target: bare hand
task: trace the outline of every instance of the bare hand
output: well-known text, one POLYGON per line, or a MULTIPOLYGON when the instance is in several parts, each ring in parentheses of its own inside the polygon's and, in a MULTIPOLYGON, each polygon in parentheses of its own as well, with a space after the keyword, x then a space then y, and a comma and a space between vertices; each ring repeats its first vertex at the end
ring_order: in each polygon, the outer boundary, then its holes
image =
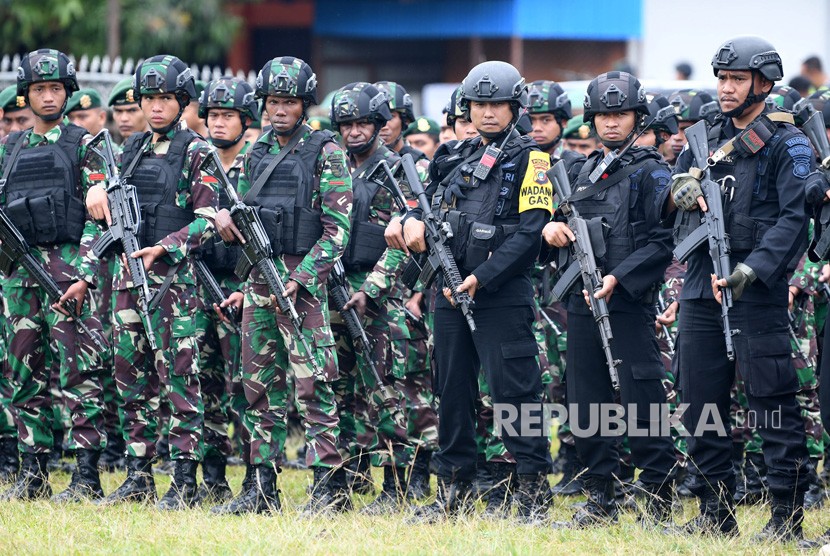
POLYGON ((351 297, 348 302, 344 305, 343 309, 346 310, 354 308, 358 316, 362 319, 365 314, 368 301, 368 297, 366 293, 361 291, 356 291, 351 297))
POLYGON ((132 253, 131 257, 135 259, 142 258, 145 269, 149 271, 156 259, 165 255, 168 252, 161 246, 156 245, 154 246, 146 247, 132 253))
POLYGON ((67 290, 60 298, 58 302, 51 305, 52 309, 65 315, 71 318, 81 314, 83 305, 88 288, 88 283, 83 280, 79 280, 71 285, 67 290), (70 299, 74 299, 76 303, 76 315, 71 315, 64 306, 64 303, 70 299))
POLYGON ((711 281, 713 294, 715 298, 718 303, 722 304, 722 297, 723 295, 721 289, 727 287, 727 282, 725 278, 719 280, 715 274, 710 274, 711 281))
POLYGON ((823 283, 830 282, 830 264, 824 264, 820 271, 820 274, 818 280, 823 283))
POLYGON ((406 220, 403 229, 403 237, 408 248, 412 251, 419 253, 426 251, 425 230, 425 226, 423 222, 414 218, 410 218, 406 220))
MULTIPOLYGON (((610 300, 614 290, 619 281, 612 275, 605 275, 603 278, 603 286, 592 296, 596 299, 605 299, 606 303, 610 300)), ((591 304, 587 290, 583 290, 583 294, 586 302, 590 308, 591 304)))
POLYGON ((788 289, 788 311, 792 311, 794 307, 794 302, 795 298, 799 295, 800 291, 796 286, 790 285, 788 289))
MULTIPOLYGON (((474 299, 479 283, 475 275, 472 274, 467 277, 457 289, 458 293, 467 292, 472 300, 474 299)), ((443 293, 446 299, 454 306, 456 306, 452 298, 452 290, 448 287, 443 287, 443 293)))
POLYGON ((403 229, 400 216, 394 216, 390 221, 384 232, 384 236, 388 246, 393 249, 398 249, 409 255, 409 251, 403 237, 403 229))
POLYGON ((230 215, 229 209, 221 209, 214 218, 214 225, 221 238, 228 243, 232 243, 239 242, 240 244, 244 244, 245 240, 242 234, 235 225, 230 215))
POLYGON ((677 314, 677 310, 680 304, 676 301, 673 301, 667 308, 664 312, 657 315, 656 319, 659 324, 667 326, 671 326, 676 320, 677 314))
POLYGON ((212 305, 216 313, 223 322, 230 323, 230 321, 221 310, 225 308, 231 306, 236 308, 238 314, 241 312, 243 304, 243 296, 242 292, 236 291, 230 294, 220 305, 214 304, 212 305))
POLYGON ((561 222, 550 222, 544 226, 542 234, 544 239, 548 245, 561 248, 567 246, 575 240, 575 236, 568 226, 561 222))
POLYGON ((89 188, 86 197, 86 207, 92 218, 96 220, 105 220, 108 226, 112 224, 111 215, 106 190, 101 185, 95 185, 89 188))
MULTIPOLYGON (((285 287, 284 296, 291 300, 292 305, 296 305, 296 301, 297 295, 299 289, 299 285, 295 280, 290 280, 286 283, 285 287)), ((277 303, 276 296, 272 294, 270 298, 272 302, 275 306, 275 309, 278 314, 282 314, 277 303)))
POLYGON ((414 317, 418 319, 422 318, 423 313, 421 307, 421 303, 424 296, 422 292, 415 292, 409 300, 405 303, 405 307, 411 312, 414 317))

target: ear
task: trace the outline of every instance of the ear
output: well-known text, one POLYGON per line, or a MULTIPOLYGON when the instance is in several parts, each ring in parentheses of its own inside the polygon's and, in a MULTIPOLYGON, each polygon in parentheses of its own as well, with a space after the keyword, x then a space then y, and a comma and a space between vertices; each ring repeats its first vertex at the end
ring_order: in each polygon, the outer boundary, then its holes
POLYGON ((769 80, 758 72, 759 80, 759 86, 761 90, 765 93, 770 93, 774 85, 774 82, 769 80))

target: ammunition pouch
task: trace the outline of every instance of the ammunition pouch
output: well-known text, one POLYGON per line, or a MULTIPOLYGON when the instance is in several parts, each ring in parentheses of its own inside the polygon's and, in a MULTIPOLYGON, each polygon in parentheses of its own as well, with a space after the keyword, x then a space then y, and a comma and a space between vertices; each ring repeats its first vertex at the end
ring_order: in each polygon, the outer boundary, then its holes
POLYGON ((65 192, 57 192, 45 196, 35 197, 22 197, 10 202, 6 208, 6 213, 29 245, 46 246, 63 243, 79 243, 82 235, 85 222, 85 210, 83 202, 75 197, 65 192))

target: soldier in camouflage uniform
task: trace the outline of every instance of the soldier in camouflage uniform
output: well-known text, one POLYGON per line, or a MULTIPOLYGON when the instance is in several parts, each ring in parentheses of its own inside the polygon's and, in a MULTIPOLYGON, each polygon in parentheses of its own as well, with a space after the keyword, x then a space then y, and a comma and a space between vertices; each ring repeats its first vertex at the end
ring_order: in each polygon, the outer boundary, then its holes
POLYGON ((132 86, 133 77, 128 77, 116 84, 111 91, 108 100, 108 106, 112 107, 112 114, 113 120, 121 137, 125 142, 133 133, 142 133, 148 129, 146 118, 137 101, 132 86))
POLYGON ((368 178, 383 160, 391 167, 400 157, 378 141, 379 134, 391 118, 389 97, 372 84, 358 82, 344 86, 332 97, 331 120, 343 137, 352 170, 354 200, 350 243, 342 258, 347 279, 354 293, 348 303, 363 318, 366 331, 373 345, 372 356, 384 384, 378 384, 363 354, 354 349, 336 308, 332 307, 332 326, 337 343, 341 375, 336 387, 341 414, 352 412, 354 407, 365 416, 354 415, 361 429, 349 431, 344 424, 343 439, 351 441, 349 452, 355 456, 370 454, 375 465, 384 467, 383 488, 377 499, 364 509, 364 513, 379 514, 398 508, 403 501, 406 481, 405 472, 413 454, 412 446, 407 437, 406 421, 402 408, 403 397, 398 389, 388 389, 394 379, 403 379, 406 371, 407 349, 410 337, 403 307, 403 291, 398 279, 405 257, 403 250, 387 249, 382 235, 396 210, 391 193, 368 178))
POLYGON ((4 500, 33 499, 51 495, 46 462, 53 447, 51 398, 48 390, 53 354, 59 356, 60 386, 72 417, 67 437, 69 448, 77 451, 78 464, 68 489, 55 496, 55 501, 75 501, 103 496, 96 465, 106 439, 103 429, 100 374, 101 366, 100 350, 88 335, 79 332, 61 303, 74 298, 81 316, 100 339, 101 325, 94 315, 94 301, 86 296, 88 289, 96 286, 97 265, 89 250, 97 228, 83 210, 83 197, 89 187, 106 179, 97 157, 88 156, 89 134, 61 118, 69 97, 78 87, 73 66, 66 54, 44 48, 25 55, 18 70, 18 95, 26 98, 36 116, 33 129, 9 135, 0 148, 1 167, 5 185, 0 202, 31 247, 32 254, 65 292, 60 303, 51 306, 47 296, 24 268, 17 266, 3 280, 5 331, 9 343, 8 364, 13 391, 11 398, 23 466, 15 484, 1 496, 4 500))
MULTIPOLYGON (((135 186, 144 225, 138 242, 145 247, 124 256, 142 260, 154 292, 150 304, 149 318, 140 316, 140 289, 134 286, 128 270, 119 257, 113 287, 115 294, 113 321, 115 344, 115 377, 123 402, 128 474, 124 483, 105 500, 107 504, 131 501, 153 501, 157 495, 150 465, 156 453, 160 386, 166 396, 171 415, 169 438, 170 450, 175 469, 171 487, 156 506, 162 510, 183 509, 195 505, 197 492, 196 469, 202 457, 203 405, 199 375, 198 332, 197 328, 198 298, 190 254, 211 237, 218 199, 215 179, 199 170, 210 147, 204 140, 180 125, 182 111, 196 93, 193 78, 188 67, 175 56, 159 55, 144 61, 136 69, 133 89, 153 131, 131 136, 124 147, 122 158, 123 178, 135 186), (151 349, 147 334, 153 334, 158 349, 151 349)), ((87 197, 87 205, 95 219, 109 220, 109 209, 105 191, 94 187, 87 197)))
POLYGON ((35 117, 27 102, 25 95, 17 95, 17 85, 12 85, 0 91, 0 105, 3 109, 3 126, 6 134, 18 131, 23 131, 34 126, 35 117))
POLYGON ((85 129, 93 136, 98 134, 105 126, 107 119, 107 113, 103 106, 103 102, 100 93, 94 89, 80 89, 71 96, 67 104, 66 115, 72 123, 85 129))
MULTIPOLYGON (((19 459, 17 445, 17 434, 12 411, 11 402, 13 391, 10 380, 7 365, 7 347, 5 327, 0 327, 0 483, 10 482, 14 479, 19 468, 19 459)), ((0 295, 0 304, 4 303, 0 295)))
MULTIPOLYGON (((277 313, 272 293, 257 269, 243 285, 242 350, 243 387, 247 401, 246 415, 251 428, 250 462, 255 468, 250 486, 227 504, 213 508, 215 514, 237 514, 280 510, 280 502, 276 485, 277 466, 284 452, 286 433, 286 413, 290 400, 286 379, 288 372, 293 375, 307 443, 306 463, 313 468, 314 482, 304 514, 350 509, 342 458, 338 450, 339 420, 332 383, 337 376, 337 356, 329 320, 326 284, 328 273, 348 242, 352 192, 345 157, 329 131, 313 131, 304 124, 309 106, 316 103, 316 78, 310 66, 300 59, 286 56, 269 60, 257 76, 256 95, 264 100, 265 113, 272 126, 252 147, 237 186, 243 202, 261 206, 259 213, 275 251, 274 263, 286 283, 286 295, 294 300, 298 313, 305 315, 302 332, 314 352, 309 354, 295 337, 287 316, 277 313), (323 375, 316 374, 309 357, 314 357, 323 375)), ((218 215, 217 228, 225 241, 234 241, 241 236, 224 209, 218 215)))
MULTIPOLYGON (((200 285, 199 339, 200 373, 205 411, 205 452, 202 464, 204 482, 200 487, 198 495, 200 503, 222 504, 233 496, 225 476, 227 461, 232 449, 228 433, 231 409, 238 411, 243 447, 243 459, 248 462, 250 449, 250 428, 245 419, 245 402, 240 362, 240 340, 236 323, 231 323, 216 306, 205 302, 209 298, 204 286, 200 285)), ((228 178, 236 185, 250 144, 244 141, 244 133, 260 111, 253 88, 241 78, 223 77, 209 83, 201 95, 199 116, 206 120, 209 133, 209 142, 216 147, 228 178)), ((242 309, 241 281, 233 274, 240 255, 240 246, 228 246, 216 235, 202 248, 198 254, 221 287, 226 298, 222 305, 242 309)), ((230 202, 226 192, 219 190, 219 207, 228 209, 230 202)), ((248 463, 246 471, 246 485, 252 478, 252 467, 248 463)))

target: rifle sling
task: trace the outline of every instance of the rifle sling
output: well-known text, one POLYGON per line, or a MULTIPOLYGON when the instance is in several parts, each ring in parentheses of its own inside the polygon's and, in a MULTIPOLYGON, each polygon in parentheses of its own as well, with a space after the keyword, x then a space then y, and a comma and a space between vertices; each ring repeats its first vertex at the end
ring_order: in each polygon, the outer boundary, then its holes
POLYGON ((265 185, 268 179, 276 167, 297 145, 303 137, 308 128, 305 125, 296 132, 285 146, 277 154, 259 176, 251 188, 243 197, 242 202, 249 204, 253 201, 265 185))
POLYGON ((570 203, 577 201, 586 199, 596 195, 619 183, 630 176, 643 166, 636 164, 632 164, 616 172, 601 182, 598 187, 593 187, 587 186, 574 192, 571 196, 564 201, 570 203))
POLYGON ((745 152, 748 154, 754 154, 760 150, 765 145, 767 139, 759 137, 756 130, 756 126, 762 126, 770 136, 774 133, 775 122, 782 123, 788 123, 794 126, 794 119, 793 114, 786 112, 770 112, 762 115, 756 120, 718 149, 715 152, 710 158, 709 164, 714 165, 729 155, 737 149, 739 154, 745 152), (745 146, 749 144, 753 146, 749 148, 745 146))

